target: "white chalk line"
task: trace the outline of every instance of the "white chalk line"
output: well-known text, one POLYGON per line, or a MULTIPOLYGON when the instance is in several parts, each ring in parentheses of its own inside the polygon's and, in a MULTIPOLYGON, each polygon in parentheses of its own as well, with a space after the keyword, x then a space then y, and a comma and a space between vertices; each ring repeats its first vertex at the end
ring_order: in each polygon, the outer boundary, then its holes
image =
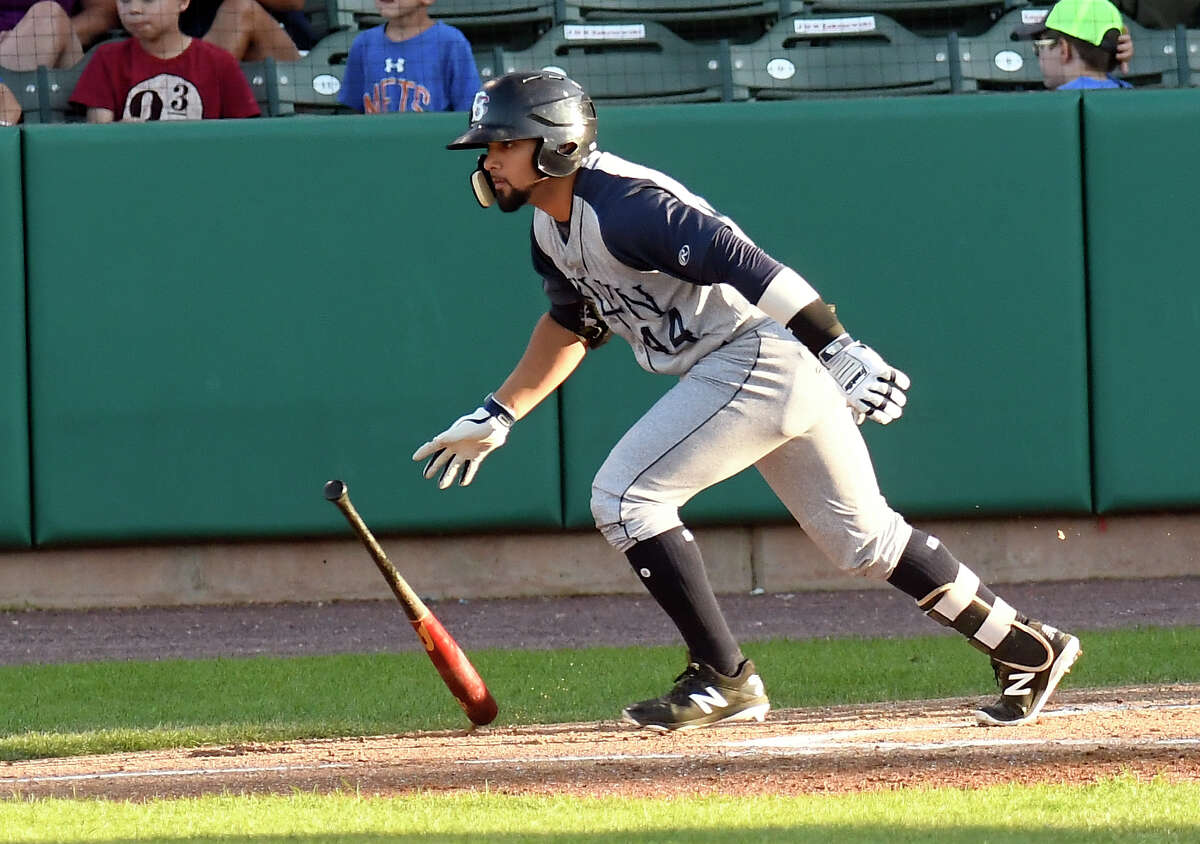
POLYGON ((126 771, 11 778, 0 777, 0 786, 9 785, 96 780, 106 780, 159 777, 222 775, 226 774, 284 772, 353 767, 347 763, 325 763, 316 765, 270 766, 215 769, 158 769, 143 771, 126 771))
MULTIPOLYGON (((983 729, 975 721, 963 719, 913 727, 898 726, 857 730, 841 730, 818 733, 796 734, 718 743, 718 747, 731 749, 721 753, 726 756, 748 756, 763 753, 775 756, 790 755, 820 755, 831 751, 869 748, 880 752, 919 751, 959 748, 998 748, 1009 746, 1057 745, 1062 746, 1200 746, 1200 738, 1149 739, 1061 739, 985 738, 938 742, 903 742, 882 740, 866 741, 869 737, 903 733, 937 732, 950 730, 983 729)), ((458 765, 508 765, 556 762, 614 761, 647 761, 659 759, 695 758, 707 754, 655 754, 581 755, 455 760, 458 765)), ((1058 718, 1105 712, 1200 709, 1200 704, 1086 704, 1067 706, 1041 713, 1041 719, 1058 718)))

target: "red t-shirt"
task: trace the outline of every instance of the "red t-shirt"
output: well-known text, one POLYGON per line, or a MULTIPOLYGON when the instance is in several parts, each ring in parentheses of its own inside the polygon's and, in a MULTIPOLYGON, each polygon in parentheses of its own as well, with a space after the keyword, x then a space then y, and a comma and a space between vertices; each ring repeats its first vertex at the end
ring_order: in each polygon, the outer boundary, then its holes
POLYGON ((254 95, 238 63, 229 52, 195 37, 179 56, 165 60, 149 55, 133 37, 120 42, 100 44, 87 64, 71 96, 71 100, 84 106, 112 110, 116 121, 134 121, 253 117, 261 115, 254 95))

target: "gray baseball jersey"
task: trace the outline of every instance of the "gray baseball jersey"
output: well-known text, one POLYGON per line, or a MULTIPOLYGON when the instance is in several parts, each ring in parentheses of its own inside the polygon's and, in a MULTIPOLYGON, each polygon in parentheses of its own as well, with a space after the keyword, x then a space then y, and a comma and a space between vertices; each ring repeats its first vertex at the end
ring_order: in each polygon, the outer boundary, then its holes
POLYGON ((734 223, 669 176, 597 150, 586 159, 577 175, 570 224, 559 224, 546 212, 536 208, 532 225, 533 259, 552 304, 551 315, 568 328, 576 329, 579 305, 590 302, 594 316, 631 344, 639 364, 648 371, 671 374, 685 373, 699 358, 768 318, 752 304, 781 266, 755 246, 734 223))

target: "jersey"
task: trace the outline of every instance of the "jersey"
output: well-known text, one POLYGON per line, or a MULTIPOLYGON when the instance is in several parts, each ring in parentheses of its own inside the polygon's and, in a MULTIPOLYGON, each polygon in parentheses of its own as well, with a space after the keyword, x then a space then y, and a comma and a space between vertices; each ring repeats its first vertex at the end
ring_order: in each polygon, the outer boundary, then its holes
POLYGON ((409 39, 394 41, 386 35, 384 25, 360 33, 352 44, 339 97, 341 103, 361 113, 440 111, 468 111, 481 82, 468 41, 458 29, 436 21, 432 27, 409 39))
POLYGON ((261 114, 252 91, 236 60, 225 50, 195 38, 179 56, 164 60, 148 54, 134 38, 100 45, 86 66, 71 96, 71 101, 87 107, 110 109, 118 121, 138 121, 255 117, 261 114))
POLYGON ((718 213, 702 198, 665 174, 597 150, 586 158, 576 176, 569 224, 559 224, 543 210, 535 208, 531 234, 533 262, 551 304, 550 315, 561 325, 585 337, 581 317, 601 321, 630 344, 641 367, 655 373, 682 374, 706 354, 770 318, 752 304, 782 266, 757 248, 730 219, 718 213))

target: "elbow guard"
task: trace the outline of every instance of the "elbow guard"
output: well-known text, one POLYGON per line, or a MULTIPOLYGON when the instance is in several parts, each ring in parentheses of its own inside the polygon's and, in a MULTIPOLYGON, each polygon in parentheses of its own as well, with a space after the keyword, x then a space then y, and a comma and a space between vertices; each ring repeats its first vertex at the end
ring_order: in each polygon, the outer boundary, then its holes
POLYGON ((593 303, 587 300, 583 300, 573 303, 552 305, 549 311, 550 317, 559 325, 575 334, 591 349, 604 345, 611 337, 611 331, 607 323, 601 316, 593 303))

